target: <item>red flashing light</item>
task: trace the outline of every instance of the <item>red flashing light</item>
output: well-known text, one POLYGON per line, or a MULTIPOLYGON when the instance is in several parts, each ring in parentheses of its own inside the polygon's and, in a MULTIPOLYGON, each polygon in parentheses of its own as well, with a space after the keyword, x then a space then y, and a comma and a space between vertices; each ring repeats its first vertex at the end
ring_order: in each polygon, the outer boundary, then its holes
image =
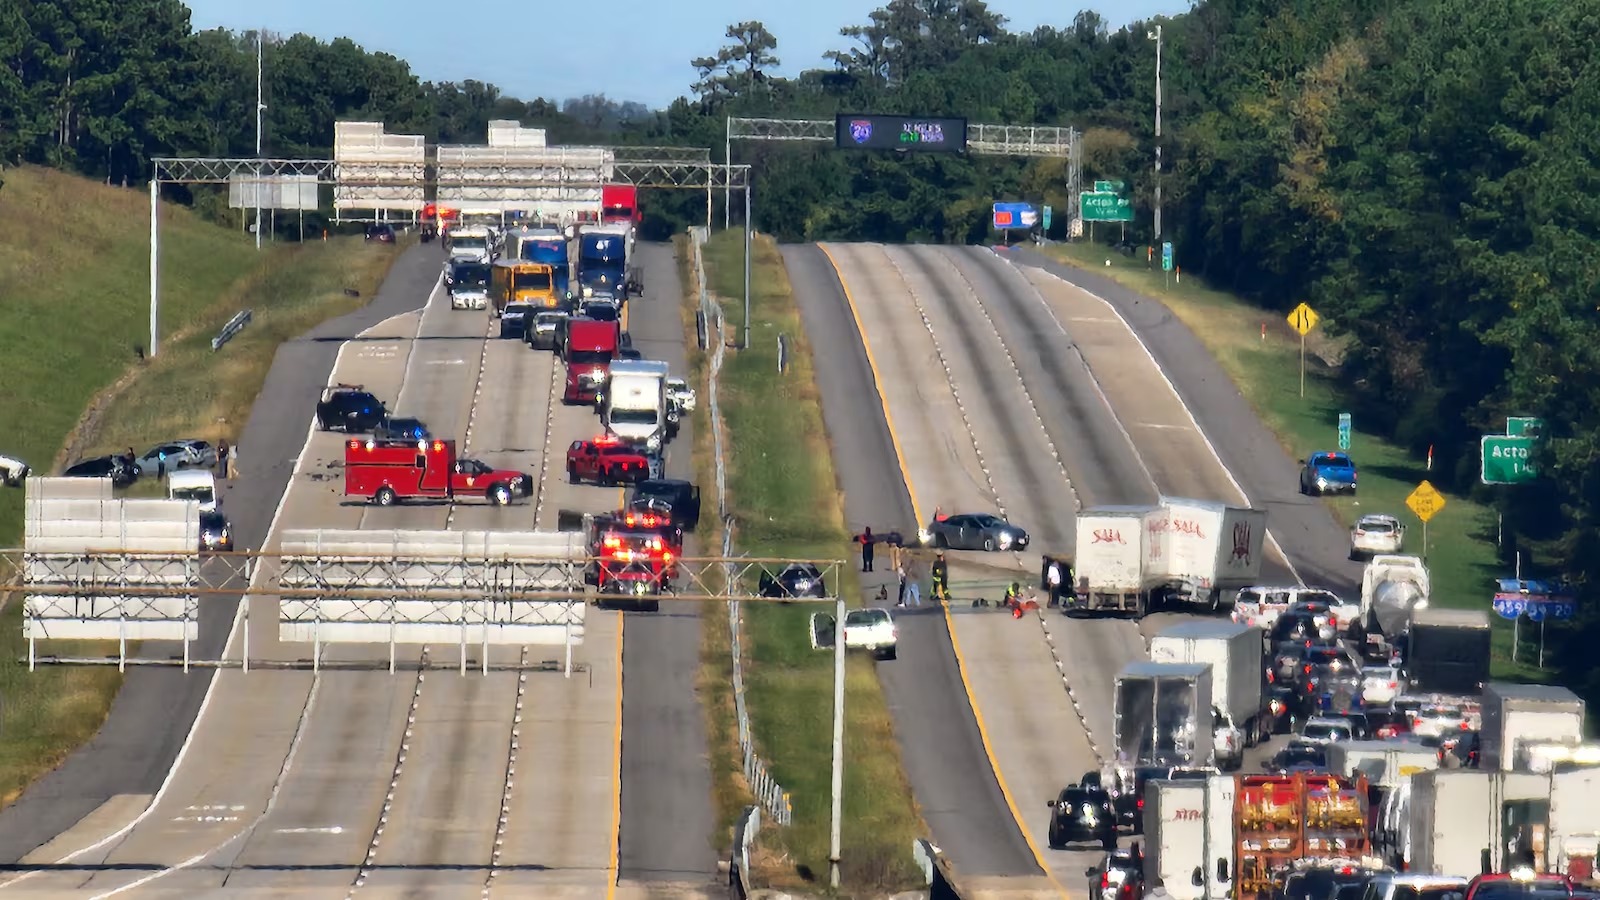
POLYGON ((669 550, 664 550, 662 554, 665 561, 670 563, 674 558, 674 554, 669 550))
POLYGON ((362 445, 362 441, 353 439, 347 442, 348 449, 352 450, 356 450, 360 449, 362 445))
POLYGON ((444 442, 435 440, 433 443, 432 448, 434 452, 442 452, 444 449, 444 442))
POLYGON ((604 434, 593 439, 591 443, 598 446, 602 446, 615 445, 620 443, 620 438, 611 434, 604 434))
POLYGON ((1100 880, 1100 886, 1102 890, 1109 888, 1109 872, 1102 872, 1100 880))
POLYGON ((603 546, 608 549, 619 549, 622 545, 620 538, 614 537, 606 537, 603 542, 603 546))
POLYGON ((1136 808, 1141 810, 1145 804, 1144 798, 1142 796, 1137 798, 1136 804, 1136 808))
POLYGON ((1329 452, 1325 455, 1327 459, 1332 460, 1337 458, 1337 454, 1333 452, 1329 452))

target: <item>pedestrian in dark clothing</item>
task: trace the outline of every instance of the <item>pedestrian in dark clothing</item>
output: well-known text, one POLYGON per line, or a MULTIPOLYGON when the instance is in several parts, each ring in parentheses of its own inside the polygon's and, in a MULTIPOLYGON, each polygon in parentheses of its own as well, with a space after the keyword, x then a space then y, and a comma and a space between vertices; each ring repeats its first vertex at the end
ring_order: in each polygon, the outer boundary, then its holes
POLYGON ((217 448, 217 463, 220 477, 226 479, 228 471, 228 462, 230 451, 230 446, 226 439, 220 439, 217 448))
POLYGON ((164 479, 166 475, 166 454, 164 450, 158 453, 158 479, 164 479))
POLYGON ((872 572, 875 549, 874 545, 876 540, 872 533, 870 527, 865 527, 860 539, 862 544, 862 572, 872 572))
POLYGON ((905 607, 908 587, 908 581, 906 569, 904 563, 896 563, 896 573, 898 584, 898 593, 896 607, 905 607))

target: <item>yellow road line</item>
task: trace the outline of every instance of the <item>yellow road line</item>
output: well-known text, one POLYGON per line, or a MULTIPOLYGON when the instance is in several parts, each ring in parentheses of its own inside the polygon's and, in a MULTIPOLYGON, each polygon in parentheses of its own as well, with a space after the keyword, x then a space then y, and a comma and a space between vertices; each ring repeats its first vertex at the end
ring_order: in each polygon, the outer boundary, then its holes
POLYGON ((616 695, 614 738, 614 774, 612 842, 610 848, 608 868, 607 900, 614 900, 618 884, 620 845, 622 816, 621 809, 621 792, 623 721, 623 635, 625 619, 620 611, 616 613, 617 627, 617 636, 615 656, 616 670, 616 695))
MULTIPOLYGON (((974 692, 948 603, 945 603, 943 611, 962 682, 987 758, 1007 806, 1037 864, 1054 889, 1064 898, 1071 896, 1052 871, 1031 835, 999 765, 979 704, 974 692)), ((884 383, 859 313, 858 307, 841 266, 824 244, 817 244, 833 267, 856 325, 872 373, 899 468, 917 520, 915 524, 919 529, 923 521, 910 473, 893 421, 888 401, 883 388, 884 383)))

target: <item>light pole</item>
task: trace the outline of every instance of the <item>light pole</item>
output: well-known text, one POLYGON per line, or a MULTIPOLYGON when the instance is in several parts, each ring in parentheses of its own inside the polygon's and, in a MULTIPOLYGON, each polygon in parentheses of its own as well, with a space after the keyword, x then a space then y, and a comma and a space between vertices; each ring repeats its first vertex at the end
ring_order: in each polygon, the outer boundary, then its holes
POLYGON ((1147 38, 1156 42, 1155 87, 1155 150, 1154 173, 1155 178, 1154 191, 1154 243, 1160 243, 1162 235, 1161 214, 1162 210, 1161 155, 1161 115, 1162 97, 1161 74, 1162 38, 1162 25, 1156 24, 1154 31, 1147 32, 1147 38))
POLYGON ((255 239, 256 249, 260 250, 262 245, 261 222, 262 204, 260 194, 262 183, 261 165, 263 113, 266 107, 263 101, 263 61, 264 29, 257 29, 257 86, 255 152, 257 162, 255 183, 253 189, 255 212, 255 239))

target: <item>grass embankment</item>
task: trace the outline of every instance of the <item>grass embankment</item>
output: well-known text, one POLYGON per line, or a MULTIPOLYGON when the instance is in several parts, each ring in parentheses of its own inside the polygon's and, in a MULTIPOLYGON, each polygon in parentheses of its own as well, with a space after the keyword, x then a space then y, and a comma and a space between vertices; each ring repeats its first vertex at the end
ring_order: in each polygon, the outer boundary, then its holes
MULTIPOLYGON (((1307 339, 1305 397, 1300 396, 1300 344, 1283 315, 1206 286, 1201 279, 1186 275, 1169 283, 1158 262, 1150 269, 1142 255, 1127 257, 1103 245, 1080 243, 1047 247, 1047 252, 1065 262, 1104 275, 1165 304, 1208 348, 1292 457, 1300 459, 1315 450, 1336 448, 1338 415, 1350 409, 1339 388, 1339 345, 1319 326, 1307 339)), ((1496 578, 1511 574, 1497 560, 1495 511, 1467 497, 1447 495, 1447 505, 1427 524, 1427 557, 1436 605, 1485 610, 1496 578)), ((1423 553, 1423 525, 1405 505, 1405 498, 1429 475, 1425 459, 1365 429, 1357 417, 1352 421, 1351 454, 1361 468, 1360 495, 1325 499, 1340 522, 1348 526, 1364 513, 1392 513, 1407 525, 1407 552, 1423 553)), ((1491 615, 1495 677, 1540 681, 1551 674, 1511 660, 1513 631, 1510 623, 1491 615)))
MULTIPOLYGON (((275 246, 258 254, 251 239, 166 204, 162 209, 161 353, 141 362, 135 350, 148 342, 148 194, 113 188, 54 171, 27 167, 8 170, 0 199, 0 356, 7 361, 0 397, 0 420, 13 424, 0 450, 20 456, 47 475, 69 444, 74 458, 180 437, 236 440, 279 342, 367 301, 396 255, 395 247, 365 246, 360 239, 275 246), (254 309, 254 323, 219 352, 211 353, 209 339, 242 308, 254 309), (361 291, 361 300, 344 296, 346 286, 361 291)), ((7 602, 0 626, 0 804, 7 803, 98 730, 122 681, 113 667, 63 667, 26 671, 21 602, 7 602)), ((24 491, 0 491, 0 547, 22 544, 24 491)), ((44 646, 54 655, 99 656, 115 650, 100 642, 53 641, 44 646)))
MULTIPOLYGON (((743 555, 848 560, 848 536, 813 371, 813 361, 777 246, 766 236, 754 241, 751 349, 727 352, 722 373, 721 405, 727 430, 730 504, 737 523, 736 547, 743 555), (777 373, 777 336, 783 334, 789 342, 788 372, 777 373)), ((774 775, 791 793, 795 824, 763 836, 763 881, 775 887, 803 887, 826 877, 830 810, 832 690, 832 656, 809 647, 809 615, 817 606, 745 604, 746 687, 755 738, 774 775)), ((924 831, 901 764, 892 720, 871 659, 853 657, 848 661, 842 879, 847 892, 871 893, 914 885, 918 880, 909 847, 924 831)), ((740 231, 718 233, 704 249, 711 290, 726 298, 743 297, 743 251, 740 231)), ((853 566, 846 564, 836 589, 851 599, 862 596, 853 566)), ((731 333, 743 334, 743 303, 724 303, 731 333)), ((731 699, 727 713, 712 715, 724 730, 714 739, 725 747, 732 741, 731 699)), ((719 657, 706 659, 709 678, 727 670, 725 639, 719 657)))

